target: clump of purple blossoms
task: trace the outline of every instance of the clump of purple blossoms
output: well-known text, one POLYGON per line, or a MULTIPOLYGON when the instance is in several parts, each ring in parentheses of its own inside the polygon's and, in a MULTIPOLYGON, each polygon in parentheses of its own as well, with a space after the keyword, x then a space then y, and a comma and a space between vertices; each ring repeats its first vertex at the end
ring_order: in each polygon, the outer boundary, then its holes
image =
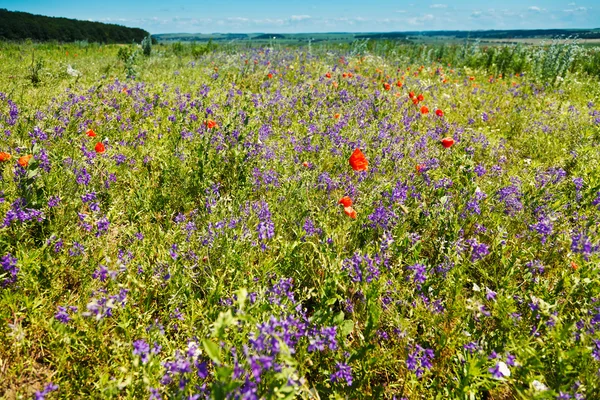
POLYGON ((58 305, 56 314, 54 316, 55 319, 64 324, 66 324, 71 321, 71 317, 68 311, 73 312, 77 312, 78 308, 74 306, 65 307, 61 306, 59 306, 58 305))
POLYGON ((348 365, 344 363, 339 363, 339 361, 336 365, 337 371, 330 376, 331 381, 335 383, 336 382, 345 380, 348 386, 351 386, 353 382, 352 373, 352 368, 348 365))
POLYGON ((2 273, 0 276, 0 286, 4 288, 16 282, 19 269, 17 267, 17 258, 13 257, 10 253, 8 253, 0 259, 0 264, 2 267, 2 273))
POLYGON ((58 390, 59 386, 50 382, 44 388, 40 393, 40 391, 36 391, 34 395, 34 400, 45 400, 45 396, 54 391, 58 390))
POLYGON ((121 289, 119 293, 111 296, 102 296, 99 298, 93 298, 87 305, 87 311, 81 314, 86 317, 95 317, 96 321, 113 315, 113 309, 119 305, 123 308, 125 306, 127 297, 128 289, 121 289))
POLYGON ((271 218, 271 213, 270 213, 268 204, 266 202, 262 202, 258 204, 258 214, 259 222, 257 228, 258 238, 261 243, 261 248, 266 251, 266 241, 274 237, 275 233, 274 230, 275 226, 271 218))
POLYGON ((432 349, 428 349, 424 348, 419 345, 414 345, 410 350, 406 361, 408 369, 414 372, 417 378, 421 378, 426 370, 432 369, 432 361, 434 358, 434 352, 432 349))
POLYGON ((476 261, 482 259, 489 254, 489 247, 488 245, 484 243, 480 243, 475 239, 470 239, 466 241, 471 247, 471 261, 476 261))
POLYGON ((500 189, 497 193, 499 200, 504 203, 505 207, 505 213, 510 216, 515 216, 518 212, 523 210, 523 205, 521 201, 522 195, 520 188, 514 183, 511 185, 500 189))
POLYGON ((380 275, 380 271, 378 267, 379 261, 378 257, 371 258, 367 255, 361 255, 360 253, 356 252, 351 258, 344 260, 342 269, 347 272, 352 281, 357 282, 362 282, 364 281, 368 283, 378 279, 380 275))
POLYGON ((134 341, 133 344, 133 352, 132 350, 133 355, 137 355, 140 356, 142 363, 145 364, 149 361, 150 348, 149 344, 142 339, 134 341))
POLYGON ((24 198, 17 198, 13 203, 10 210, 7 213, 2 224, 2 227, 9 227, 13 222, 17 221, 21 223, 27 222, 36 219, 39 223, 44 219, 44 215, 41 211, 29 208, 24 207, 28 204, 24 198))

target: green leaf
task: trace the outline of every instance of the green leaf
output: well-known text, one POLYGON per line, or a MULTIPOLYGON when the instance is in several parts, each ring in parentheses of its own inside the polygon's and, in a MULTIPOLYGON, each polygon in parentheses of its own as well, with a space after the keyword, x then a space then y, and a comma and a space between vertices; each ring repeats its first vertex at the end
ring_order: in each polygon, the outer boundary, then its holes
POLYGON ((343 337, 345 337, 351 333, 354 329, 354 321, 352 320, 345 320, 341 326, 341 333, 343 337))
POLYGON ((219 356, 220 350, 218 345, 211 341, 207 339, 203 339, 202 343, 207 354, 212 361, 218 364, 222 364, 219 356))

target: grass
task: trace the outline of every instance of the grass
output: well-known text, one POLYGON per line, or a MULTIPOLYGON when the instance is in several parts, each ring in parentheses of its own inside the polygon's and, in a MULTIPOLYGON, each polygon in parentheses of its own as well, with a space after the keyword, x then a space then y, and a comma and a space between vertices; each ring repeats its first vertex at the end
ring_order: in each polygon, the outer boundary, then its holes
POLYGON ((0 151, 12 156, 1 164, 0 293, 0 393, 10 398, 118 398, 408 398, 598 398, 600 363, 598 253, 600 110, 597 80, 577 63, 535 65, 531 49, 491 57, 480 47, 438 49, 410 46, 279 48, 221 48, 193 56, 187 47, 154 46, 149 57, 114 45, 0 44, 0 151), (359 147, 368 161, 367 171, 353 171, 348 158, 359 147), (358 216, 352 220, 337 201, 348 195, 358 216), (559 80, 547 72, 552 68, 564 68, 559 80), (440 141, 447 136, 455 141, 448 149, 440 141), (416 105, 408 95, 424 95, 416 105), (32 153, 28 165, 18 159, 32 153))

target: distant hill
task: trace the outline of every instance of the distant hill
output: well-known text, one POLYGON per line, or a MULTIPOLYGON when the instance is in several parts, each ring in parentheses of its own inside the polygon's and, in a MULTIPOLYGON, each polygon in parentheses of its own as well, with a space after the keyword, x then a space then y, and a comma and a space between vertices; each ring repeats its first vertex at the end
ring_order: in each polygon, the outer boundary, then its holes
POLYGON ((69 42, 85 40, 90 42, 111 43, 130 43, 134 41, 139 42, 150 33, 142 29, 125 27, 120 25, 78 20, 65 18, 50 17, 0 9, 0 40, 17 40, 30 39, 36 41, 46 41, 55 40, 63 42, 69 42))
POLYGON ((352 41, 357 39, 388 40, 406 41, 421 38, 433 38, 437 37, 459 39, 548 39, 574 37, 581 39, 600 39, 600 29, 537 29, 535 30, 490 30, 468 31, 419 31, 397 32, 374 32, 354 33, 348 32, 314 33, 266 33, 230 34, 214 33, 210 34, 192 33, 174 33, 153 35, 157 40, 162 42, 187 41, 234 41, 247 40, 261 42, 275 40, 286 43, 298 42, 341 41, 352 41))

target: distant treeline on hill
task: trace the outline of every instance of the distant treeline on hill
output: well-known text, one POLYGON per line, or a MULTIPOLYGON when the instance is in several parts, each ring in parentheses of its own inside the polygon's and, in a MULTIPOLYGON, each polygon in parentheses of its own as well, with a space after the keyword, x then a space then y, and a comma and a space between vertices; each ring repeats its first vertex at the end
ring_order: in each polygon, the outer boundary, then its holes
POLYGON ((63 42, 84 41, 106 43, 130 43, 134 41, 139 42, 150 33, 142 29, 126 27, 114 24, 108 24, 64 18, 50 17, 21 12, 15 12, 0 8, 0 40, 19 40, 30 39, 36 41, 47 41, 54 40, 63 42))

